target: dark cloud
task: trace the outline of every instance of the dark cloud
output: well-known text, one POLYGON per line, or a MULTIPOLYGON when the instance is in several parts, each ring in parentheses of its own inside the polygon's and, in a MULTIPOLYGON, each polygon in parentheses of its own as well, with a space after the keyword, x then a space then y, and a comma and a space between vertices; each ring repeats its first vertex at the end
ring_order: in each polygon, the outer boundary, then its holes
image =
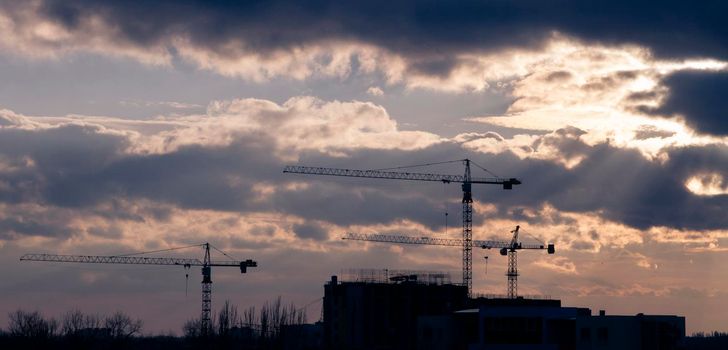
POLYGON ((575 212, 599 212, 602 217, 637 228, 646 229, 653 226, 664 226, 683 229, 721 229, 728 225, 728 218, 721 214, 721 207, 728 205, 728 196, 699 196, 688 191, 683 182, 696 173, 719 173, 724 174, 728 172, 728 147, 718 146, 675 148, 669 151, 669 161, 663 164, 645 159, 638 151, 613 147, 608 144, 600 144, 586 147, 584 160, 577 166, 568 170, 550 162, 531 160, 509 163, 508 173, 517 174, 525 183, 515 190, 516 196, 504 196, 500 198, 500 206, 517 205, 536 206, 547 201, 560 210, 575 212))
POLYGON ((328 239, 328 234, 326 229, 320 225, 314 222, 299 224, 294 224, 293 228, 293 232, 300 238, 318 240, 324 240, 328 239))
POLYGON ((32 218, 32 215, 22 215, 22 214, 15 217, 0 219, 0 239, 10 239, 21 236, 35 236, 58 237, 69 237, 72 231, 60 222, 44 220, 37 220, 32 218))
POLYGON ((683 115, 690 126, 701 133, 725 136, 728 135, 728 100, 725 95, 728 90, 728 73, 724 72, 696 71, 681 71, 668 76, 663 83, 670 89, 664 103, 658 108, 651 111, 655 113, 672 115, 676 114, 683 115))
POLYGON ((124 235, 122 231, 119 227, 113 226, 109 227, 92 227, 88 229, 88 232, 93 235, 108 238, 120 238, 124 235))
POLYGON ((168 42, 170 38, 185 35, 197 46, 213 50, 222 55, 234 55, 229 46, 231 41, 241 40, 247 49, 263 52, 273 49, 290 49, 302 44, 340 39, 369 43, 419 59, 415 70, 439 75, 453 67, 451 59, 443 57, 459 52, 488 51, 517 47, 536 48, 555 31, 593 42, 609 44, 633 43, 650 47, 658 56, 681 57, 728 57, 728 28, 724 24, 723 14, 728 13, 728 4, 722 1, 703 1, 699 6, 685 1, 669 0, 654 4, 620 0, 583 2, 566 0, 545 2, 536 0, 504 1, 462 1, 455 3, 432 0, 395 2, 387 1, 239 1, 106 1, 85 0, 69 1, 46 0, 42 8, 43 14, 71 29, 78 27, 82 20, 91 16, 99 16, 118 31, 119 39, 144 46, 168 42))
POLYGON ((646 125, 639 128, 635 133, 635 139, 642 140, 653 138, 668 138, 674 136, 676 132, 670 131, 657 129, 656 127, 650 125, 646 125))
MULTIPOLYGON (((37 131, 0 130, 0 156, 7 159, 31 158, 33 165, 18 171, 0 172, 3 184, 0 201, 12 204, 30 203, 104 214, 110 219, 141 221, 148 217, 164 221, 172 207, 237 212, 277 212, 299 216, 312 222, 333 223, 339 225, 390 223, 407 218, 439 231, 444 225, 444 211, 450 211, 450 225, 458 226, 460 190, 457 184, 447 184, 282 174, 283 162, 271 154, 272 142, 252 136, 239 136, 237 141, 225 147, 188 146, 166 154, 138 155, 119 152, 127 142, 112 134, 102 134, 100 129, 70 126, 37 131), (262 183, 273 186, 276 191, 259 193, 253 188, 262 183), (304 181, 308 186, 288 190, 284 184, 304 181)), ((534 223, 564 222, 560 217, 534 218, 525 215, 524 208, 539 208, 546 202, 563 211, 598 213, 605 218, 641 229, 657 226, 690 229, 720 229, 728 226, 728 217, 722 214, 728 203, 728 196, 699 196, 688 191, 683 183, 690 177, 702 173, 728 173, 728 146, 675 148, 669 151, 669 160, 663 163, 646 160, 637 150, 621 149, 607 144, 587 145, 579 140, 580 129, 566 128, 548 135, 543 141, 566 156, 584 158, 577 166, 569 169, 551 161, 519 158, 513 154, 479 154, 472 157, 481 165, 502 176, 520 178, 524 184, 506 192, 498 186, 477 185, 474 189, 475 200, 497 204, 500 216, 534 223)), ((313 151, 302 154, 299 163, 307 165, 346 168, 370 169, 462 158, 467 155, 458 144, 445 143, 416 151, 386 150, 350 150, 347 157, 333 157, 313 151)), ((412 171, 459 174, 464 168, 457 162, 434 167, 408 169, 412 171)), ((14 232, 32 234, 41 230, 18 222, 5 222, 14 232)), ((293 232, 302 237, 324 237, 313 227, 296 227, 293 232)), ((488 219, 481 213, 476 213, 476 223, 488 219)), ((489 176, 474 167, 475 176, 489 176)))
POLYGON ((558 71, 550 73, 546 76, 544 80, 548 82, 557 82, 566 81, 572 78, 572 74, 570 72, 566 71, 558 71))

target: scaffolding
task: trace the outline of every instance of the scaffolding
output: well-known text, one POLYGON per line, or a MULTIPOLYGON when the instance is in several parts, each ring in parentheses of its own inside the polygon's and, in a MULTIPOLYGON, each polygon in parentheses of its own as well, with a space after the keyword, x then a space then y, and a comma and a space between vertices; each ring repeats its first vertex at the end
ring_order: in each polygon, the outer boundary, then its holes
POLYGON ((361 269, 346 269, 342 270, 339 279, 344 282, 377 283, 389 284, 404 283, 415 283, 429 285, 441 285, 452 284, 450 273, 438 271, 402 270, 380 269, 361 269))

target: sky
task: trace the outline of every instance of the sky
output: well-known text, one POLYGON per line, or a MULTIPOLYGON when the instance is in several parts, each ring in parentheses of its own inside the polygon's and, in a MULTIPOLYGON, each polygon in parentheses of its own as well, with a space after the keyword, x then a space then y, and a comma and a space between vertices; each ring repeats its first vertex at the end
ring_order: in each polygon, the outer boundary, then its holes
MULTIPOLYGON (((375 268, 449 271, 456 282, 460 278, 461 252, 453 247, 402 246, 340 240, 345 232, 460 238, 460 190, 459 185, 282 174, 286 164, 363 169, 378 169, 470 158, 490 173, 474 167, 474 176, 516 177, 524 183, 507 192, 495 186, 474 185, 474 239, 509 239, 514 225, 521 225, 523 238, 555 243, 556 255, 531 250, 519 253, 519 293, 561 298, 563 305, 605 309, 608 314, 684 314, 688 332, 728 330, 728 159, 728 26, 723 25, 726 2, 550 1, 242 1, 0 1, 0 276, 0 328, 6 328, 7 313, 21 307, 55 317, 70 309, 102 314, 122 310, 145 321, 145 333, 180 332, 183 322, 200 314, 199 275, 193 270, 186 288, 184 270, 176 267, 54 264, 18 261, 23 253, 106 255, 155 250, 208 242, 239 259, 255 259, 260 266, 243 275, 220 268, 213 272, 213 308, 228 299, 242 309, 279 297, 307 308, 310 322, 318 320, 325 281, 348 268, 375 268)), ((474 293, 504 294, 506 261, 496 252, 474 250, 474 293)), ((458 175, 464 171, 461 163, 452 163, 415 170, 458 175)), ((178 257, 202 257, 201 248, 167 253, 178 257)))

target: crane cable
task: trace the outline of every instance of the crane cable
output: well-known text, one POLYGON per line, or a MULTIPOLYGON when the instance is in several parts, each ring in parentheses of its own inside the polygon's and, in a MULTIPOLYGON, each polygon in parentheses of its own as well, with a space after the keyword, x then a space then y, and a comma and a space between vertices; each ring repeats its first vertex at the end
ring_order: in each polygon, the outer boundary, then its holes
MULTIPOLYGON (((195 244, 193 245, 156 250, 150 251, 140 252, 124 254, 114 255, 116 257, 120 257, 140 255, 156 253, 177 250, 186 249, 194 247, 199 247, 205 244, 195 244)), ((185 295, 187 298, 188 294, 189 275, 190 265, 184 265, 185 273, 185 295)), ((223 251, 216 247, 210 244, 210 247, 222 254, 231 260, 236 261, 235 259, 223 251)))
POLYGON ((481 166, 475 162, 471 160, 470 162, 477 167, 488 173, 493 176, 498 178, 501 176, 499 176, 487 169, 481 166))
POLYGON ((540 243, 544 245, 546 245, 546 243, 539 238, 535 236, 527 231, 525 231, 522 229, 521 228, 520 232, 530 236, 540 243))
POLYGON ((376 171, 393 170, 411 168, 422 167, 436 165, 446 164, 451 163, 461 162, 464 160, 450 160, 452 161, 448 161, 429 163, 421 164, 404 166, 376 169, 370 169, 376 171))
POLYGON ((188 294, 188 287, 189 275, 190 265, 186 265, 188 264, 184 265, 185 273, 185 279, 186 277, 185 284, 185 295, 187 298, 188 294))
POLYGON ((115 257, 119 257, 130 256, 148 254, 174 250, 187 249, 189 248, 202 246, 204 244, 194 244, 196 245, 191 245, 187 246, 170 248, 151 251, 142 252, 130 253, 126 254, 112 255, 115 257))
POLYGON ((232 257, 223 251, 216 247, 211 244, 210 243, 210 247, 211 247, 215 250, 227 257, 231 260, 234 261, 236 261, 239 260, 232 257))
POLYGON ((448 230, 448 224, 449 208, 446 193, 446 186, 447 184, 443 182, 443 201, 445 212, 445 236, 447 236, 448 230))

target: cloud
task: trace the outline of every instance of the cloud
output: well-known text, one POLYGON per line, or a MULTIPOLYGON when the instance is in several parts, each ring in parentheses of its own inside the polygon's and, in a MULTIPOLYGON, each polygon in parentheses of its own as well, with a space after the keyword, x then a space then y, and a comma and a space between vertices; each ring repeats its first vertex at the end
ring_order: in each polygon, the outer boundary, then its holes
POLYGON ((377 97, 379 96, 383 96, 384 94, 383 90, 380 88, 376 86, 372 86, 367 89, 367 94, 377 97))
POLYGON ((692 176, 686 180, 685 185, 690 191, 696 194, 705 196, 728 195, 728 180, 726 180, 723 174, 717 173, 705 173, 692 176))
POLYGON ((293 229, 294 233, 300 238, 306 239, 323 240, 328 239, 328 234, 326 230, 320 225, 316 223, 306 223, 302 224, 294 224, 293 229))
POLYGON ((166 107, 174 109, 202 109, 206 106, 195 104, 181 102, 169 101, 152 101, 130 100, 124 100, 119 102, 122 106, 139 107, 166 107))
POLYGON ((555 272, 563 274, 578 274, 576 267, 576 265, 567 258, 563 257, 550 257, 548 258, 538 260, 532 264, 542 268, 543 268, 555 271, 555 272))
MULTIPOLYGON (((284 210, 295 215, 347 224, 380 220, 386 223, 401 218, 398 208, 410 208, 407 214, 429 223, 434 223, 416 209, 430 201, 422 196, 394 196, 380 190, 358 189, 359 197, 348 198, 346 184, 297 186, 300 180, 280 173, 285 164, 308 152, 316 154, 322 159, 337 159, 352 151, 373 150, 416 150, 442 142, 436 135, 422 132, 401 132, 380 106, 359 102, 326 102, 302 96, 281 105, 268 101, 252 99, 214 102, 205 116, 173 117, 151 121, 135 121, 93 117, 34 118, 13 114, 13 120, 0 128, 0 201, 17 204, 32 203, 53 207, 95 210, 106 215, 127 216, 129 220, 163 219, 169 216, 168 209, 151 207, 148 214, 142 215, 119 204, 128 201, 151 201, 184 209, 252 212, 284 210), (362 215, 359 205, 382 209, 379 216, 362 215), (352 208, 332 217, 330 213, 332 203, 352 208), (280 187, 285 181, 292 185, 280 187)), ((29 233, 27 228, 14 231, 29 233)))
POLYGON ((288 152, 295 151, 316 150, 325 152, 338 153, 347 149, 369 148, 374 149, 401 149, 410 150, 424 148, 439 142, 440 138, 436 135, 427 132, 398 130, 397 124, 381 106, 366 102, 341 102, 337 101, 325 102, 314 97, 293 97, 280 106, 269 101, 250 99, 214 102, 208 108, 208 115, 214 117, 209 125, 211 129, 217 127, 222 120, 246 131, 263 134, 274 140, 278 147, 288 152))
POLYGON ((674 136, 676 133, 672 131, 661 130, 656 127, 652 125, 644 125, 635 131, 634 138, 638 140, 644 140, 654 138, 668 138, 674 136))
MULTIPOLYGON (((659 7, 637 6, 620 0, 596 5, 567 0, 556 6, 535 1, 503 2, 470 1, 456 5, 436 1, 393 4, 378 1, 341 3, 326 1, 302 4, 288 1, 234 4, 187 1, 175 5, 145 2, 131 5, 117 1, 40 1, 3 4, 0 8, 0 30, 4 35, 3 45, 11 52, 27 56, 56 58, 80 52, 128 58, 159 66, 171 66, 177 58, 225 75, 260 81, 278 77, 301 79, 320 76, 345 77, 355 72, 369 73, 380 72, 389 84, 403 83, 407 88, 421 88, 456 92, 485 90, 493 83, 523 74, 544 52, 563 47, 562 43, 617 47, 642 47, 662 58, 728 58, 724 44, 726 36, 721 20, 712 14, 725 12, 724 4, 713 3, 698 7, 688 6, 676 1, 663 2, 659 7)), ((549 76, 552 82, 568 80, 569 70, 561 70, 559 74, 549 76)))
MULTIPOLYGON (((696 174, 724 172, 723 165, 727 163, 725 145, 697 146, 669 149, 665 162, 654 162, 634 150, 617 148, 608 143, 588 145, 580 128, 565 128, 526 140, 531 151, 503 147, 499 149, 483 148, 486 142, 511 142, 495 133, 458 135, 453 140, 417 131, 400 131, 381 106, 360 102, 328 102, 309 97, 298 97, 281 104, 265 100, 248 99, 213 102, 205 115, 166 117, 150 121, 134 121, 95 117, 38 118, 14 115, 14 122, 0 128, 0 200, 9 204, 37 203, 44 206, 93 211, 98 216, 130 221, 163 220, 170 217, 169 208, 245 213, 278 212, 303 220, 341 227, 410 222, 426 227, 425 235, 443 228, 443 202, 457 201, 458 189, 451 185, 444 200, 441 185, 359 179, 304 177, 280 173, 286 163, 362 169, 462 158, 464 151, 474 152, 476 161, 503 176, 520 178, 525 183, 510 192, 485 186, 474 193, 478 201, 498 209, 476 213, 476 225, 492 215, 538 223, 562 221, 584 232, 581 237, 562 241, 566 246, 595 251, 607 240, 619 241, 633 235, 609 238, 597 228, 605 222, 595 219, 593 225, 575 224, 585 218, 570 217, 564 213, 591 215, 622 226, 616 230, 621 236, 627 228, 645 229, 661 227, 683 230, 718 230, 728 225, 720 210, 727 204, 725 195, 704 196, 692 193, 684 183, 696 174), (137 201, 155 203, 144 209, 118 204, 137 201), (564 215, 559 216, 538 214, 545 205, 564 215), (598 241, 586 233, 596 229, 601 237, 598 241)), ((454 166, 431 171, 458 174, 463 168, 454 166)), ((298 228, 307 237, 315 231, 298 228)), ((99 221, 96 231, 109 229, 99 221)))
MULTIPOLYGON (((659 60, 642 48, 631 46, 615 46, 575 44, 558 46, 548 49, 549 57, 533 61, 528 67, 528 73, 510 79, 510 93, 514 100, 503 115, 481 116, 466 118, 471 121, 519 129, 550 131, 571 126, 583 131, 580 140, 591 145, 608 142, 619 147, 637 149, 647 157, 653 159, 664 159, 666 149, 677 146, 700 145, 710 143, 726 143, 723 138, 703 134, 691 124, 677 119, 659 107, 667 97, 669 89, 664 83, 669 77, 684 71, 699 70, 704 76, 722 76, 726 66, 725 62, 706 60, 687 60, 681 61, 659 60)), ((540 138, 531 133, 512 138, 503 143, 488 141, 490 145, 473 143, 472 147, 493 149, 493 144, 511 144, 510 149, 522 148, 519 154, 525 156, 538 157, 543 155, 532 151, 530 143, 540 138)), ((579 162, 578 158, 564 160, 571 165, 579 162)))
POLYGON ((483 134, 470 133, 457 135, 455 140, 461 143, 464 148, 474 150, 479 152, 497 154, 505 152, 510 152, 523 159, 527 158, 548 160, 560 163, 569 168, 576 166, 581 162, 588 147, 581 138, 586 132, 577 128, 568 126, 543 135, 518 134, 507 140, 495 132, 490 132, 483 134))
POLYGON ((678 115, 685 118, 686 123, 699 132, 713 135, 728 136, 728 103, 725 98, 725 92, 728 88, 728 72, 709 72, 692 70, 694 71, 682 71, 674 73, 665 78, 664 83, 668 90, 667 95, 659 107, 652 110, 653 113, 668 115, 678 115))
POLYGON ((660 55, 677 56, 726 56, 727 52, 722 44, 726 38, 720 17, 714 14, 726 12, 723 3, 711 3, 696 8, 677 1, 669 1, 658 6, 639 6, 623 1, 593 4, 566 1, 554 6, 535 1, 503 2, 465 2, 455 6, 437 1, 404 3, 395 5, 387 2, 356 2, 344 4, 325 1, 305 5, 286 1, 229 4, 189 1, 181 4, 145 3, 132 6, 118 1, 95 2, 83 1, 45 1, 40 8, 44 16, 69 29, 77 28, 90 17, 96 16, 117 29, 115 35, 122 39, 142 45, 150 45, 161 42, 174 33, 182 33, 197 45, 222 50, 238 37, 245 47, 261 51, 291 47, 303 43, 348 38, 403 52, 426 53, 488 48, 535 46, 553 30, 591 41, 617 43, 635 43, 651 47, 660 55))

